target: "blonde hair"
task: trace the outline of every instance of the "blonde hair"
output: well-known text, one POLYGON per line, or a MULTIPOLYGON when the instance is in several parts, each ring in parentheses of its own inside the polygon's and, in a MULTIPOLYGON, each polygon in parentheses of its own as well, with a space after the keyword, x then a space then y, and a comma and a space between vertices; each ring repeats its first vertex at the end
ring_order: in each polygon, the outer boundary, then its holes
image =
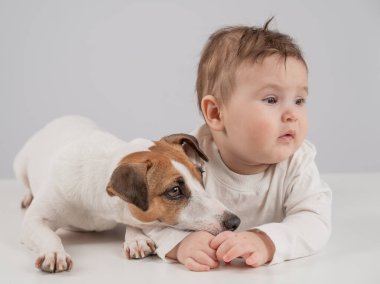
POLYGON ((212 95, 219 99, 221 99, 223 103, 227 103, 235 86, 235 75, 238 68, 242 63, 248 62, 253 64, 271 55, 278 55, 286 61, 286 58, 290 56, 300 60, 307 66, 300 49, 293 39, 289 36, 269 29, 268 27, 273 18, 272 16, 262 27, 235 26, 223 28, 217 31, 210 36, 202 52, 198 68, 196 88, 198 99, 198 106, 201 111, 201 99, 206 95, 212 95))

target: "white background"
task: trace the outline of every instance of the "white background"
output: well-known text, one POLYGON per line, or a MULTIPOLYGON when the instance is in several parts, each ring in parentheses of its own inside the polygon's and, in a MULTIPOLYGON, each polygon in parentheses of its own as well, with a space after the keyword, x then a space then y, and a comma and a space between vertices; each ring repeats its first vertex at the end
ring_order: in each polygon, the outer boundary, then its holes
POLYGON ((308 138, 317 146, 320 172, 380 172, 380 94, 378 88, 380 77, 380 2, 375 0, 347 1, 174 1, 82 1, 0 0, 0 178, 13 178, 12 162, 16 153, 28 137, 53 118, 67 114, 77 114, 90 117, 107 130, 127 140, 137 137, 156 139, 164 135, 177 132, 189 132, 203 122, 196 106, 195 90, 196 69, 202 47, 210 34, 219 28, 230 25, 262 25, 270 16, 276 16, 271 26, 294 37, 303 50, 310 69, 310 95, 308 103, 311 125, 308 138))

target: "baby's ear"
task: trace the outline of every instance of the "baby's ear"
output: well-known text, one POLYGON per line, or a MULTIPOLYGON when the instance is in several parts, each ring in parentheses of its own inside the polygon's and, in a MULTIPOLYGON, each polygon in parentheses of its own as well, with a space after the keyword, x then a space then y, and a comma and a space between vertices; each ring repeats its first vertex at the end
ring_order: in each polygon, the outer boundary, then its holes
POLYGON ((209 95, 207 95, 202 98, 201 105, 202 112, 205 120, 208 126, 215 131, 220 131, 224 130, 224 125, 223 118, 221 110, 221 104, 215 96, 209 95))
POLYGON ((201 149, 197 140, 194 136, 186 134, 175 134, 167 136, 166 136, 161 139, 162 140, 168 143, 173 144, 177 144, 182 146, 183 150, 189 158, 193 163, 199 165, 202 163, 201 159, 207 162, 208 161, 208 157, 206 155, 201 149))
POLYGON ((117 196, 123 200, 129 203, 133 204, 145 212, 149 208, 148 199, 148 194, 146 176, 149 165, 148 161, 143 163, 136 163, 124 164, 120 165, 116 168, 112 174, 109 182, 106 189, 108 194, 111 196, 117 196))

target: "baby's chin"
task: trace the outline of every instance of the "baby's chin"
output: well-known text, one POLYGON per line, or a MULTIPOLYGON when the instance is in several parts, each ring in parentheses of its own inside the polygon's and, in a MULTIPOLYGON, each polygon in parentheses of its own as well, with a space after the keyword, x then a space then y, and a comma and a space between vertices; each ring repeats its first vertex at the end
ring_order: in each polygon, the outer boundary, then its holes
POLYGON ((291 149, 281 149, 281 151, 275 152, 270 153, 270 154, 267 161, 270 164, 277 164, 288 159, 297 151, 298 147, 295 147, 291 149))

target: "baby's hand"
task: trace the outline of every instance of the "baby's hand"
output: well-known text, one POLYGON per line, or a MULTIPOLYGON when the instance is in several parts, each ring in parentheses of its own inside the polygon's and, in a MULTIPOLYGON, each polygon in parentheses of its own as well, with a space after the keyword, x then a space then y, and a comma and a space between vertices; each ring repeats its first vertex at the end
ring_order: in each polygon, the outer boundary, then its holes
POLYGON ((225 231, 216 236, 211 242, 210 247, 216 250, 216 255, 218 260, 223 261, 227 263, 238 257, 242 257, 247 265, 254 267, 260 266, 272 260, 274 252, 274 245, 270 238, 265 233, 257 231, 249 231, 237 232, 225 231))
POLYGON ((189 270, 196 271, 207 271, 211 269, 219 266, 216 256, 216 251, 210 247, 210 243, 214 236, 208 232, 202 231, 198 231, 190 234, 177 245, 171 252, 167 254, 168 257, 175 258, 181 263, 185 265, 189 270))

